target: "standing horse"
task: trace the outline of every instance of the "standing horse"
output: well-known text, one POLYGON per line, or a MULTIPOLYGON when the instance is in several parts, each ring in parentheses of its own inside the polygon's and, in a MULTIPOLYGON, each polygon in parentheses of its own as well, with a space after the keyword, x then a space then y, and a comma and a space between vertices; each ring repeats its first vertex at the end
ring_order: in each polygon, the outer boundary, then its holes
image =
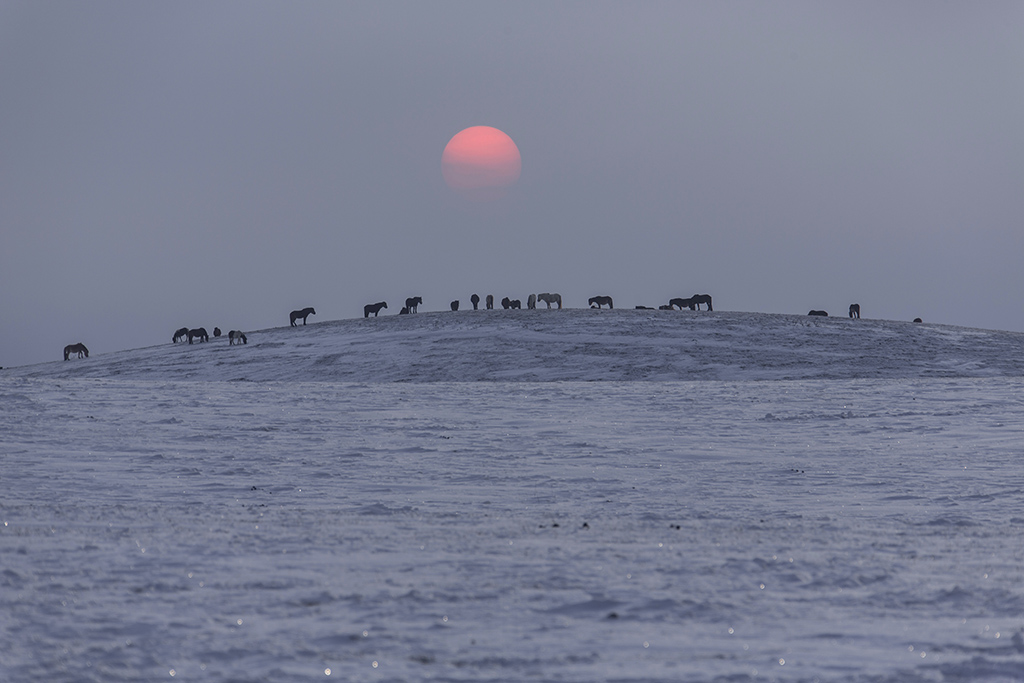
POLYGON ((478 306, 480 301, 480 297, 475 293, 471 295, 470 300, 473 306, 473 310, 478 310, 478 306))
POLYGON ((222 332, 219 327, 215 327, 214 332, 213 330, 213 335, 215 338, 219 338, 221 336, 222 332))
POLYGON ((501 301, 502 308, 507 310, 511 308, 511 301, 508 297, 504 297, 501 301))
POLYGON ((460 304, 459 300, 452 300, 454 301, 450 302, 450 307, 453 312, 458 311, 459 309, 460 304))
POLYGON ((542 293, 537 295, 537 300, 545 302, 547 304, 547 308, 550 309, 552 304, 556 303, 558 308, 562 309, 562 299, 559 293, 542 293))
POLYGON ((296 320, 301 317, 304 325, 306 325, 306 319, 310 314, 317 314, 312 306, 301 310, 292 311, 290 314, 290 326, 296 326, 296 320))
POLYGON ((592 308, 601 308, 604 304, 608 305, 609 309, 613 309, 613 302, 611 296, 594 296, 596 297, 591 297, 588 301, 589 306, 592 308))
POLYGON ((494 307, 494 299, 493 295, 489 294, 486 297, 485 305, 487 310, 492 310, 494 307))
POLYGON ((67 361, 72 353, 76 353, 79 358, 88 358, 89 352, 85 345, 82 343, 64 346, 64 360, 67 361))
POLYGON ((378 317, 378 314, 381 309, 386 309, 387 307, 386 302, 379 302, 374 304, 368 304, 364 306, 364 318, 368 318, 371 313, 376 317, 378 317))
POLYGON ((190 329, 187 333, 188 341, 189 344, 193 344, 193 339, 198 338, 202 342, 208 342, 209 336, 205 328, 202 327, 194 329, 190 329))
POLYGON ((189 328, 187 327, 182 327, 175 332, 172 338, 172 343, 177 343, 182 340, 187 336, 189 328))
POLYGON ((531 293, 528 297, 527 302, 527 308, 531 310, 536 309, 536 305, 537 299, 536 295, 531 293))
POLYGON ((246 336, 243 332, 236 330, 231 330, 228 334, 229 341, 229 345, 240 344, 247 344, 247 340, 246 336))
POLYGON ((860 319, 860 305, 856 303, 852 303, 849 308, 849 316, 851 319, 854 318, 860 319))
POLYGON ((410 313, 418 313, 417 306, 422 304, 422 297, 417 296, 413 297, 407 298, 405 304, 408 309, 410 313))

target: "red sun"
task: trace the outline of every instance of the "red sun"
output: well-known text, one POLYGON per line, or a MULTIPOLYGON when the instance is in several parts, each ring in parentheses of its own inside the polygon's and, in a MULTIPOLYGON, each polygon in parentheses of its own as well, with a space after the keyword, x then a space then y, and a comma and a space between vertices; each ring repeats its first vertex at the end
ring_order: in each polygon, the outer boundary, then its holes
POLYGON ((515 142, 504 131, 488 126, 474 126, 461 131, 449 141, 442 154, 442 171, 446 184, 467 198, 484 201, 501 197, 519 178, 521 171, 521 157, 515 142))

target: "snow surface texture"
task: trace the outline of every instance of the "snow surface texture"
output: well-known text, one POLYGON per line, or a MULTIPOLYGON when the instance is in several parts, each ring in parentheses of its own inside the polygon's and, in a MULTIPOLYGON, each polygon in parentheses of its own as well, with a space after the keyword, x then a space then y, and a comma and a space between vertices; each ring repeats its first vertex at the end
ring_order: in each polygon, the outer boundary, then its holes
POLYGON ((50 680, 711 681, 1024 681, 1024 437, 1024 334, 878 321, 734 313, 541 310, 423 314, 322 323, 250 333, 248 345, 168 345, 3 370, 0 379, 0 681, 50 680))

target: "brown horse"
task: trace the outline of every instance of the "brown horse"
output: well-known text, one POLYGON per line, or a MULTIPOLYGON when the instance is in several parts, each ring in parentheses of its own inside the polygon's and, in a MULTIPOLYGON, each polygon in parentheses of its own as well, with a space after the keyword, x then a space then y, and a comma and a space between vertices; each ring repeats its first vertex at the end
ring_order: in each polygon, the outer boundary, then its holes
POLYGON ((588 301, 588 305, 592 308, 601 308, 605 303, 611 310, 613 307, 613 301, 611 296, 596 296, 590 298, 588 301))
POLYGON ((240 344, 247 344, 247 340, 246 336, 243 332, 236 330, 231 330, 228 334, 229 341, 229 345, 240 344))
POLYGON ((201 327, 194 329, 190 329, 187 333, 188 343, 193 345, 193 340, 198 338, 200 342, 209 342, 209 336, 205 328, 201 327))
POLYGON ((856 303, 852 303, 849 308, 849 316, 851 319, 854 318, 860 319, 860 305, 856 303))
POLYGON ((172 338, 172 343, 177 343, 183 340, 187 336, 189 329, 188 327, 182 327, 175 332, 172 338))

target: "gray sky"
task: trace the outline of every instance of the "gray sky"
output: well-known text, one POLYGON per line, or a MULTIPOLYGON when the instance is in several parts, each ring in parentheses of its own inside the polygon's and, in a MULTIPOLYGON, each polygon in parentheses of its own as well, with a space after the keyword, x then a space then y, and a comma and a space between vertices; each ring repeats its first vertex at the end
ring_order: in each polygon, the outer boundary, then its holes
POLYGON ((251 330, 286 324, 289 310, 315 305, 313 322, 361 316, 363 304, 386 299, 393 315, 406 296, 423 295, 423 310, 447 310, 449 301, 476 293, 522 298, 532 292, 557 291, 574 308, 596 294, 611 294, 619 307, 663 304, 671 297, 710 292, 718 309, 794 313, 820 307, 840 316, 854 300, 871 316, 1024 331, 1024 2, 480 3, 0 2, 0 366, 59 360, 64 344, 83 341, 94 353, 164 343, 179 326, 251 330), (522 153, 522 177, 506 198, 471 204, 444 185, 440 155, 451 136, 471 125, 492 125, 511 135, 522 153))

